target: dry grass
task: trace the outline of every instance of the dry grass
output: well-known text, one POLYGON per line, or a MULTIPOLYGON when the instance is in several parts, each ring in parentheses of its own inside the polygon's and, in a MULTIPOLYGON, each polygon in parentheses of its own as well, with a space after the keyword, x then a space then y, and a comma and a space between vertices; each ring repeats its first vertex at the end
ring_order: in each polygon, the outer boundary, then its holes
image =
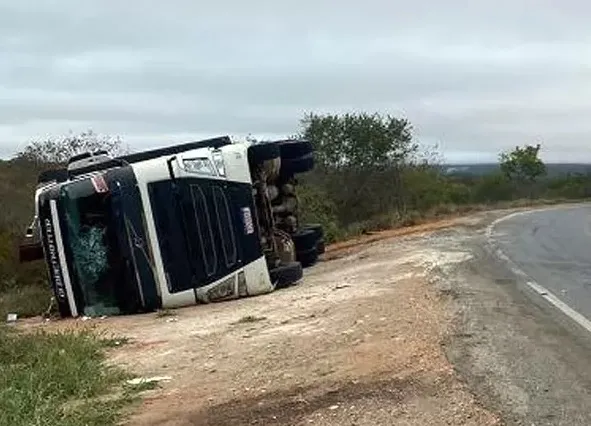
POLYGON ((4 326, 0 326, 0 424, 15 426, 46 425, 56 425, 73 426, 77 425, 100 426, 115 425, 120 418, 121 410, 132 401, 137 390, 124 386, 124 380, 130 376, 118 368, 107 366, 104 362, 105 357, 104 348, 112 346, 111 340, 104 340, 89 332, 77 332, 67 331, 52 333, 37 331, 22 333, 4 326))
POLYGON ((353 248, 390 238, 439 230, 457 225, 458 220, 472 213, 500 210, 539 207, 560 204, 574 204, 583 202, 587 200, 543 199, 522 199, 509 202, 502 202, 493 204, 443 205, 439 206, 426 213, 409 212, 405 218, 401 219, 390 216, 381 218, 367 224, 354 226, 348 229, 343 239, 328 246, 324 258, 328 260, 341 257, 353 248))

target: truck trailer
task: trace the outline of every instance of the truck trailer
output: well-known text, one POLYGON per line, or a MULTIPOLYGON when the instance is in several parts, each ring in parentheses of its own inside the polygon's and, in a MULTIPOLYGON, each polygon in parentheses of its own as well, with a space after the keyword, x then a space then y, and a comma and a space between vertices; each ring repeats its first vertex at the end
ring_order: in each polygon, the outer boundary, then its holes
POLYGON ((44 258, 60 316, 65 317, 131 314, 264 294, 300 282, 304 267, 313 265, 324 251, 323 231, 320 225, 300 224, 297 191, 297 175, 311 170, 314 165, 313 145, 303 140, 288 140, 260 143, 236 140, 226 136, 114 157, 103 151, 84 153, 72 157, 65 168, 40 173, 35 194, 35 215, 20 251, 21 262, 44 258))

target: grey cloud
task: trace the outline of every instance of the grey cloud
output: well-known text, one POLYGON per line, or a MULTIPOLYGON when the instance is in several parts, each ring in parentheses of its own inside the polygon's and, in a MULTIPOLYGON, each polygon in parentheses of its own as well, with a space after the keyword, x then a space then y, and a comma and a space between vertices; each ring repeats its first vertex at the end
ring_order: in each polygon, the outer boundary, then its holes
POLYGON ((591 112, 591 100, 583 88, 591 86, 591 34, 585 17, 591 15, 591 5, 581 1, 556 2, 527 0, 502 1, 487 4, 465 0, 408 2, 368 0, 363 2, 303 1, 297 2, 239 1, 195 2, 180 0, 167 4, 153 0, 138 2, 76 2, 71 0, 0 2, 0 156, 8 155, 31 138, 92 127, 96 132, 120 134, 138 148, 178 135, 245 134, 292 135, 305 111, 377 110, 405 115, 413 122, 420 140, 440 142, 448 158, 495 158, 499 149, 519 143, 543 139, 547 154, 556 159, 579 152, 578 160, 585 157, 586 139, 591 131, 584 118, 591 112))

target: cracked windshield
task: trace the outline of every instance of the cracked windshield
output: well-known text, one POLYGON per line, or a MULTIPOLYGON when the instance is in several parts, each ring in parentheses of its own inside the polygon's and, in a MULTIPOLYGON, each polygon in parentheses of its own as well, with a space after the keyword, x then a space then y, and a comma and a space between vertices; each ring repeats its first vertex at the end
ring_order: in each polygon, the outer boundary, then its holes
POLYGON ((66 186, 62 190, 60 196, 65 213, 66 223, 65 238, 69 240, 72 262, 72 271, 82 292, 85 302, 85 315, 100 315, 115 314, 119 312, 114 285, 117 272, 115 268, 118 263, 118 243, 111 224, 111 192, 97 192, 89 180, 66 186))

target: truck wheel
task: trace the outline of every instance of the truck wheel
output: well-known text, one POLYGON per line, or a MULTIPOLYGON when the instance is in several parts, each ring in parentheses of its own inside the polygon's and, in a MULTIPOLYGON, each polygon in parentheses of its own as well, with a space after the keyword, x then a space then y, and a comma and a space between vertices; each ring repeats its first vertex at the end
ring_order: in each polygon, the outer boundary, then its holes
POLYGON ((325 253, 325 242, 322 238, 321 240, 319 240, 316 247, 316 251, 318 252, 318 255, 321 255, 325 253))
POLYGON ((299 157, 288 159, 282 160, 281 167, 281 174, 283 177, 294 176, 292 175, 308 172, 314 168, 314 157, 312 153, 299 157))
POLYGON ((261 143, 252 145, 248 149, 248 156, 250 164, 259 164, 265 161, 272 160, 280 157, 280 150, 278 144, 274 143, 261 143))
POLYGON ((313 231, 318 235, 318 239, 322 239, 324 238, 324 234, 323 227, 321 224, 305 224, 300 228, 307 230, 309 230, 308 229, 313 231))
POLYGON ((314 150, 311 142, 302 140, 286 140, 278 143, 282 159, 285 160, 301 157, 312 153, 314 150))
POLYGON ((297 252, 305 252, 314 249, 319 239, 319 237, 317 233, 310 229, 303 229, 298 231, 291 235, 293 241, 297 252))
POLYGON ((274 284, 276 289, 285 288, 294 284, 301 280, 303 276, 303 271, 301 263, 297 262, 291 262, 286 264, 285 264, 271 270, 270 269, 270 274, 271 282, 274 284))
POLYGON ((296 260, 301 263, 302 267, 306 268, 312 266, 317 262, 319 254, 316 248, 306 251, 296 252, 296 260))

